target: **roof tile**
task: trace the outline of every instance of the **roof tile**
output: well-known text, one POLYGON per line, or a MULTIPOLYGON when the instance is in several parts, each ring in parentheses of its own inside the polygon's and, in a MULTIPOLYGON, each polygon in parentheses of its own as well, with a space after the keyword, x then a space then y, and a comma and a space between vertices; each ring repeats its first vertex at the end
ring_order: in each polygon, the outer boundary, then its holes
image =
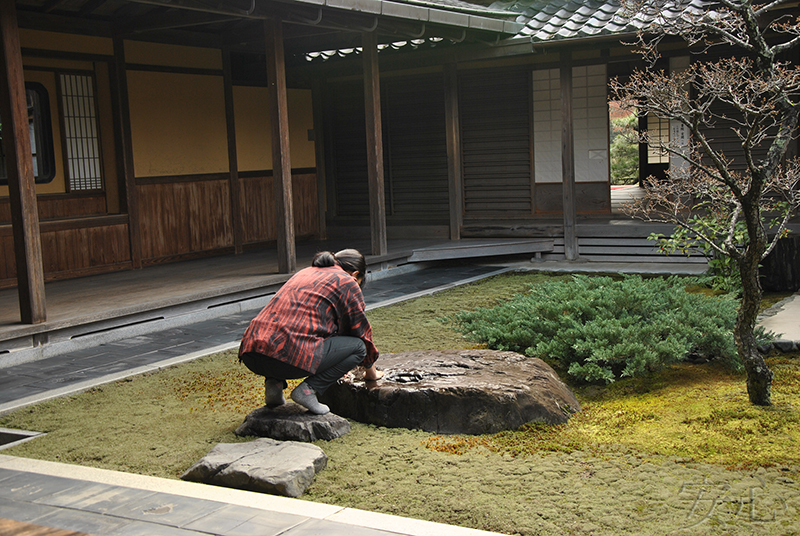
MULTIPOLYGON (((529 37, 534 41, 545 41, 570 38, 590 37, 595 35, 632 33, 644 28, 653 22, 654 15, 638 13, 628 18, 619 0, 497 0, 489 8, 520 13, 516 21, 526 25, 517 36, 529 37)), ((660 13, 671 18, 678 17, 685 13, 698 13, 706 11, 714 0, 658 0, 664 3, 660 13)))

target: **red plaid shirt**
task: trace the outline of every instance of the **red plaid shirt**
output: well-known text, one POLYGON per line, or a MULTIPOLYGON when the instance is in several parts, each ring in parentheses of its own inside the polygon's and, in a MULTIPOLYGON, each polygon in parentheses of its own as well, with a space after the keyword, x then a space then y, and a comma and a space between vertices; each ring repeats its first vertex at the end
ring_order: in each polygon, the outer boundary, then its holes
POLYGON ((365 314, 365 304, 362 292, 355 279, 337 265, 332 267, 309 267, 298 272, 287 281, 266 306, 251 322, 244 334, 239 353, 256 352, 295 366, 312 374, 316 372, 322 357, 322 347, 325 339, 338 335, 354 336, 363 339, 368 353, 361 365, 369 368, 380 355, 372 341, 372 330, 365 314))

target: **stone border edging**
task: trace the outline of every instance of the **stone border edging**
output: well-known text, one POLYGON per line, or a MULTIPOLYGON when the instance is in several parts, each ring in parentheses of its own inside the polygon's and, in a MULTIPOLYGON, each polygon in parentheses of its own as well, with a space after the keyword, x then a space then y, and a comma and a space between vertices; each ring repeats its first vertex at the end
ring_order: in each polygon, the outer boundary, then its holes
MULTIPOLYGON (((800 340, 796 340, 777 338, 768 343, 759 346, 759 351, 763 353, 768 353, 771 349, 776 349, 784 353, 788 353, 800 350, 800 340)), ((759 314, 757 318, 757 325, 761 325, 765 320, 770 318, 783 311, 785 307, 796 299, 800 300, 800 294, 796 293, 783 299, 759 314)))

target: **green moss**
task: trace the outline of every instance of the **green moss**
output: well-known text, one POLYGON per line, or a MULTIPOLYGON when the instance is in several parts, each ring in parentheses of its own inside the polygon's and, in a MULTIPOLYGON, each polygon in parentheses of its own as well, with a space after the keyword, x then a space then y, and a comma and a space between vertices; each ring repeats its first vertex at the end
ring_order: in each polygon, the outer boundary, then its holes
POLYGON ((743 468, 779 466, 792 467, 793 472, 800 472, 800 407, 797 402, 800 391, 800 356, 769 358, 768 363, 776 375, 773 391, 773 406, 764 408, 750 404, 745 391, 744 377, 714 364, 699 365, 679 364, 648 377, 627 379, 604 387, 590 386, 577 389, 576 393, 583 406, 583 412, 574 416, 567 425, 552 427, 527 425, 518 430, 479 438, 435 438, 428 443, 429 448, 445 452, 462 453, 475 446, 513 455, 572 450, 586 447, 600 453, 621 445, 636 452, 679 457, 695 461, 743 468))

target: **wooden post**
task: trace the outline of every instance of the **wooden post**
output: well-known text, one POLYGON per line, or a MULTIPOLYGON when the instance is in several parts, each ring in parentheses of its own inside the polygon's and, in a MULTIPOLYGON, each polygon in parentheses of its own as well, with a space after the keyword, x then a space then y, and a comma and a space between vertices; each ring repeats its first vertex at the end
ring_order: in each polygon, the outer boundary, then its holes
POLYGON ((573 126, 572 117, 572 71, 571 52, 561 52, 560 83, 561 91, 562 125, 562 187, 565 257, 569 261, 578 260, 579 254, 576 231, 576 209, 573 126))
POLYGON ((448 184, 450 203, 449 207, 450 215, 450 240, 460 240, 463 223, 463 175, 462 168, 458 92, 458 78, 456 64, 450 64, 445 67, 445 104, 446 134, 448 169, 448 184))
POLYGON ((365 96, 368 180, 370 207, 371 237, 372 255, 381 255, 388 254, 385 200, 384 171, 380 90, 377 42, 376 35, 372 32, 363 32, 362 37, 362 44, 365 96))
POLYGON ((229 165, 229 187, 231 218, 232 223, 235 255, 243 252, 243 240, 241 210, 238 169, 238 161, 235 126, 235 114, 233 96, 233 89, 229 48, 225 47, 222 51, 224 92, 225 106, 227 141, 229 165))
POLYGON ((35 187, 26 97, 15 4, 14 0, 0 0, 0 109, 3 124, 2 135, 8 181, 21 321, 26 324, 38 324, 46 321, 45 295, 41 243, 35 187))
POLYGON ((118 169, 124 193, 123 200, 128 216, 128 220, 131 262, 134 269, 142 268, 142 251, 140 225, 140 219, 138 207, 138 193, 136 188, 132 146, 130 114, 124 42, 121 37, 115 37, 113 41, 114 61, 114 80, 116 107, 115 142, 117 146, 117 154, 121 156, 118 161, 118 169))
POLYGON ((318 238, 321 240, 327 240, 327 185, 326 168, 327 164, 324 128, 325 128, 324 111, 323 85, 319 78, 315 78, 312 83, 312 99, 316 164, 317 189, 318 207, 318 238))
POLYGON ((295 235, 293 213, 292 182, 289 143, 289 129, 287 95, 282 27, 280 19, 264 19, 267 70, 269 89, 269 107, 272 137, 273 173, 277 219, 278 264, 280 273, 293 273, 296 269, 295 235))

